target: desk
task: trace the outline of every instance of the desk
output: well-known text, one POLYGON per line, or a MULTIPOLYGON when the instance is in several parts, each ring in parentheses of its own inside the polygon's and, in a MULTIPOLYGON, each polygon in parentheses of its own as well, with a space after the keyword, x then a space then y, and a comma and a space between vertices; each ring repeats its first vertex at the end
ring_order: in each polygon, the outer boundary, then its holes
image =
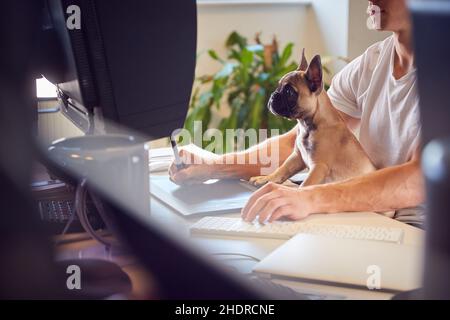
MULTIPOLYGON (((285 242, 285 240, 252 238, 208 235, 192 237, 192 241, 208 254, 227 253, 238 253, 250 255, 261 260, 285 242)), ((402 228, 404 232, 404 244, 415 246, 420 246, 423 241, 424 232, 419 229, 375 213, 364 213, 318 214, 307 217, 305 221, 324 224, 346 224, 365 225, 402 228)), ((390 299, 393 294, 382 292, 328 285, 308 283, 298 281, 276 280, 277 282, 305 292, 328 294, 335 296, 341 296, 351 299, 390 299)), ((126 254, 118 254, 112 259, 127 272, 132 280, 133 286, 132 298, 152 298, 152 280, 142 267, 137 264, 134 259, 126 254)), ((178 233, 189 235, 189 226, 202 218, 200 217, 184 217, 154 197, 151 197, 151 216, 178 233)), ((102 245, 93 240, 86 240, 58 246, 59 258, 80 258, 80 257, 107 259, 102 245)), ((237 256, 233 257, 227 256, 214 256, 214 258, 221 259, 228 266, 242 273, 249 273, 257 261, 237 256)), ((223 215, 229 217, 240 217, 240 212, 223 215)))
MULTIPOLYGON (((240 253, 250 255, 259 259, 262 259, 285 242, 287 240, 251 238, 207 235, 209 236, 196 236, 191 238, 195 244, 201 247, 205 252, 210 254, 225 253, 240 253)), ((304 221, 324 224, 334 224, 363 225, 400 228, 404 230, 404 236, 403 243, 408 245, 417 246, 421 246, 424 238, 424 233, 422 230, 383 216, 375 213, 366 212, 361 213, 320 214, 312 215, 304 221)), ((388 299, 392 297, 392 294, 383 292, 332 286, 320 284, 304 283, 297 281, 277 281, 278 282, 299 289, 305 292, 309 291, 314 292, 326 293, 338 296, 344 296, 350 299, 388 299)), ((152 216, 169 227, 174 227, 178 233, 184 232, 188 233, 189 226, 202 218, 200 217, 184 217, 154 197, 151 197, 151 208, 152 216)), ((224 256, 223 259, 227 265, 243 273, 249 273, 256 262, 250 259, 245 259, 238 256, 234 257, 224 256)), ((241 213, 237 212, 223 215, 229 217, 239 217, 241 213)), ((223 260, 220 256, 215 256, 215 258, 223 260)))

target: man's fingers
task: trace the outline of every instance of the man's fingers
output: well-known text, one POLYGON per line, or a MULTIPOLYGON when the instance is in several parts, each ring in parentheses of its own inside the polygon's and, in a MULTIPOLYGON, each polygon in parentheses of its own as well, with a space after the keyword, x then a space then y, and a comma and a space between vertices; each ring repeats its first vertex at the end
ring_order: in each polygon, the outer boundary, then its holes
POLYGON ((177 184, 181 185, 186 183, 192 175, 192 167, 187 167, 185 168, 180 170, 176 169, 178 171, 176 171, 170 176, 171 180, 177 184))
POLYGON ((200 184, 204 182, 206 180, 202 179, 204 178, 198 177, 197 171, 198 169, 194 166, 190 166, 185 169, 182 169, 178 171, 172 176, 171 175, 171 180, 175 183, 181 186, 182 185, 184 186, 200 184))
POLYGON ((283 198, 275 198, 273 199, 268 201, 264 207, 259 211, 259 216, 258 220, 261 224, 267 221, 269 217, 271 217, 274 212, 280 208, 281 208, 288 204, 287 200, 283 198))
POLYGON ((269 219, 269 223, 276 221, 285 216, 287 216, 291 213, 292 213, 293 208, 289 205, 285 205, 285 206, 280 207, 273 212, 269 219))
POLYGON ((307 217, 303 212, 290 212, 286 214, 285 217, 291 220, 297 220, 295 221, 301 220, 307 217))
POLYGON ((168 173, 169 171, 169 175, 172 179, 172 176, 176 174, 177 170, 175 163, 172 162, 169 168, 168 173))
POLYGON ((184 149, 181 149, 179 153, 180 158, 183 164, 188 165, 195 164, 195 155, 192 153, 184 149))
POLYGON ((173 162, 172 162, 169 168, 169 175, 172 180, 179 172, 184 170, 188 168, 186 167, 182 169, 178 169, 175 163, 173 162))
POLYGON ((255 201, 252 207, 250 208, 245 216, 243 216, 243 219, 247 221, 253 221, 260 212, 261 209, 265 207, 267 203, 273 199, 278 197, 278 194, 274 192, 270 192, 263 195, 255 201))
POLYGON ((190 152, 189 154, 186 150, 182 149, 179 152, 179 156, 182 162, 182 163, 186 164, 190 163, 188 158, 190 158, 189 156, 190 152))
POLYGON ((262 187, 258 190, 254 192, 242 210, 241 213, 242 218, 244 218, 247 216, 250 209, 259 198, 265 194, 268 193, 274 189, 274 185, 273 183, 269 183, 262 187))

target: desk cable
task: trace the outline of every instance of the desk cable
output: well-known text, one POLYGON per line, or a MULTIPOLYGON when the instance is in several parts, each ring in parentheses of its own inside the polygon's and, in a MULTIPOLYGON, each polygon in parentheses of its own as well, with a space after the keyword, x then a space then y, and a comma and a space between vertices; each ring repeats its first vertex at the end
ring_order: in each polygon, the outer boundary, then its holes
MULTIPOLYGON (((105 245, 107 252, 111 246, 120 246, 119 242, 113 239, 108 239, 94 230, 89 221, 87 214, 87 202, 88 190, 86 185, 87 181, 86 179, 83 179, 77 187, 75 198, 75 210, 78 216, 79 220, 81 224, 85 230, 92 238, 105 245)), ((89 193, 89 195, 93 202, 99 214, 106 226, 109 231, 113 230, 112 222, 107 215, 102 202, 100 200, 95 194, 89 193)))

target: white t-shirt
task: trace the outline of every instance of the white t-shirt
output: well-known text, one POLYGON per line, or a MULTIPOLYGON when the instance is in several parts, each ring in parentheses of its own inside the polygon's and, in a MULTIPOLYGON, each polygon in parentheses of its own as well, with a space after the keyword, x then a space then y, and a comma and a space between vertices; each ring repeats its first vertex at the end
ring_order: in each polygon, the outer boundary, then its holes
MULTIPOLYGON (((360 119, 359 141, 374 164, 378 169, 404 163, 410 160, 420 143, 421 127, 419 109, 419 99, 417 90, 416 69, 412 70, 398 80, 393 77, 394 55, 394 36, 390 37, 369 47, 366 52, 354 60, 335 76, 328 92, 329 97, 336 108, 352 117, 360 119)), ((422 220, 418 217, 421 213, 415 211, 407 215, 413 215, 422 220)), ((412 217, 411 223, 420 223, 412 217)))

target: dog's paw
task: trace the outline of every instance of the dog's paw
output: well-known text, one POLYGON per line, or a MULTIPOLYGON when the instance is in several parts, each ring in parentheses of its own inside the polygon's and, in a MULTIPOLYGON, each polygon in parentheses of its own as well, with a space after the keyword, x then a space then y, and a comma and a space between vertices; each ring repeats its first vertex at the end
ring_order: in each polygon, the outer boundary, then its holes
POLYGON ((275 181, 274 181, 272 177, 270 176, 256 176, 251 178, 250 177, 249 183, 257 187, 260 187, 268 183, 268 182, 272 182, 279 183, 275 181))

